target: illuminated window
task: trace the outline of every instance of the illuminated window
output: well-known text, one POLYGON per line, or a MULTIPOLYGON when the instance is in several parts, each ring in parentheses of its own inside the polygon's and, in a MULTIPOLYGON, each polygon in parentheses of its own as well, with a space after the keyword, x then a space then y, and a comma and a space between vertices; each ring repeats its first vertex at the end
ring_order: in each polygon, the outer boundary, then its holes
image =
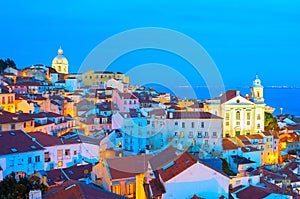
POLYGON ((58 159, 62 159, 63 157, 63 150, 57 150, 57 157, 58 159))
POLYGON ((135 193, 134 184, 135 183, 129 183, 126 185, 127 193, 128 194, 130 195, 135 193))
POLYGON ((121 192, 121 187, 118 183, 118 185, 115 185, 111 188, 113 188, 112 192, 116 194, 119 194, 120 196, 121 192))
POLYGON ((184 133, 182 132, 180 132, 180 138, 183 138, 184 137, 184 133))
POLYGON ((230 115, 229 112, 226 112, 226 120, 229 120, 230 119, 230 115))
POLYGON ((236 120, 240 120, 240 111, 237 111, 236 114, 236 120))
POLYGON ((58 167, 62 167, 63 166, 63 162, 62 161, 58 161, 58 167))

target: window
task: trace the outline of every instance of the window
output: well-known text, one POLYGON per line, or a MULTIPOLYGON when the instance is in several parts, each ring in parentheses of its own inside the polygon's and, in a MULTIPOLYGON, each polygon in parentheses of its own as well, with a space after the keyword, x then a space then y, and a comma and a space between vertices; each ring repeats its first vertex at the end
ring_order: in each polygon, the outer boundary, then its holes
POLYGON ((121 188, 120 184, 116 184, 118 185, 114 185, 112 188, 112 192, 116 194, 119 194, 120 196, 121 192, 121 188))
POLYGON ((202 138, 202 132, 198 132, 197 135, 198 138, 202 138))
POLYGON ((24 122, 24 128, 26 128, 26 122, 24 122))
POLYGON ((128 183, 126 186, 128 196, 129 195, 136 193, 135 192, 134 183, 128 183))
POLYGON ((201 128, 204 128, 204 122, 201 122, 201 128))
POLYGON ((63 155, 63 150, 57 150, 57 157, 58 159, 62 159, 63 155))
POLYGON ((66 149, 65 152, 65 156, 70 157, 70 153, 71 155, 70 150, 71 149, 66 149))
POLYGON ((208 139, 207 141, 206 139, 204 144, 207 146, 208 144, 208 139))
POLYGON ((75 157, 77 155, 77 151, 75 149, 73 153, 74 155, 75 157))
POLYGON ((257 120, 261 120, 261 115, 259 113, 257 116, 257 120))
POLYGON ((176 126, 178 126, 178 122, 176 120, 175 125, 176 126))
POLYGON ((257 124, 257 128, 260 129, 261 127, 261 125, 259 124, 257 124))
POLYGON ((19 160, 18 158, 18 165, 22 165, 23 161, 24 160, 20 158, 19 160))
POLYGON ((228 112, 226 112, 226 120, 229 120, 230 118, 230 113, 228 112))
POLYGON ((62 167, 63 166, 63 162, 62 161, 58 161, 58 167, 62 167))
POLYGON ((228 126, 229 126, 230 122, 229 124, 229 121, 226 121, 225 125, 228 126))
POLYGON ((247 120, 250 120, 251 118, 251 113, 249 112, 247 112, 247 120))
POLYGON ((178 136, 178 132, 175 132, 174 135, 176 138, 178 136))
POLYGON ((45 152, 44 155, 45 160, 43 161, 47 162, 50 162, 50 159, 49 152, 45 152))
POLYGON ((213 132, 213 137, 217 137, 217 132, 213 132))
POLYGON ((184 136, 184 132, 180 132, 180 138, 183 138, 184 136))
POLYGON ((250 121, 247 121, 247 125, 250 126, 251 122, 250 124, 250 121))
POLYGON ((5 104, 5 97, 2 97, 2 104, 5 104))
POLYGON ((31 164, 32 162, 32 157, 28 157, 28 164, 31 164))
POLYGON ((194 128, 195 126, 193 121, 191 124, 191 128, 194 128))
POLYGON ((124 102, 125 106, 127 103, 127 101, 125 99, 124 102))
POLYGON ((35 162, 40 162, 40 156, 35 156, 35 162))
POLYGON ((13 159, 9 161, 9 163, 10 167, 14 167, 14 160, 13 159))
POLYGON ((240 111, 237 111, 236 114, 236 120, 240 120, 240 111))
POLYGON ((15 130, 15 124, 11 124, 11 130, 15 130))
POLYGON ((208 138, 209 136, 208 132, 205 132, 205 138, 208 138))
POLYGON ((188 137, 191 138, 193 138, 193 132, 189 132, 189 133, 188 137))
POLYGON ((185 122, 182 122, 182 128, 185 128, 185 122))
POLYGON ((2 126, 0 124, 0 131, 2 131, 2 126))

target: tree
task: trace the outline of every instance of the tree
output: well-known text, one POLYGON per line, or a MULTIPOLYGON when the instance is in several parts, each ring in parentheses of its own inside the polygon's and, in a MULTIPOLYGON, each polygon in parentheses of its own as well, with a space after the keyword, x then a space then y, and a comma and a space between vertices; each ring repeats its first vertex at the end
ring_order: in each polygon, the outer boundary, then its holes
POLYGON ((16 65, 14 61, 9 58, 8 58, 5 60, 0 59, 0 74, 2 74, 7 67, 11 67, 15 69, 16 69, 16 65))
POLYGON ((27 177, 21 178, 17 181, 13 172, 11 175, 7 176, 4 180, 0 182, 0 198, 7 199, 19 199, 28 198, 30 190, 40 189, 43 192, 45 192, 47 188, 45 184, 40 183, 39 180, 35 181, 29 180, 27 177))
POLYGON ((272 130, 276 130, 276 131, 280 130, 276 119, 273 115, 267 112, 265 112, 265 116, 264 120, 265 128, 266 131, 272 130))

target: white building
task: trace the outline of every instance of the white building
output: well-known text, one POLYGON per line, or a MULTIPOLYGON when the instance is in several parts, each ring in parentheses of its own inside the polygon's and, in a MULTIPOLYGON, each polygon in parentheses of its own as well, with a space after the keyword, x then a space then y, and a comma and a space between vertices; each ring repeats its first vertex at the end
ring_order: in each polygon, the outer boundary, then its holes
POLYGON ((159 154, 151 159, 150 160, 150 168, 147 172, 147 181, 149 181, 149 187, 150 195, 154 198, 161 198, 165 199, 176 198, 191 198, 196 195, 197 197, 206 198, 219 198, 223 197, 227 198, 229 193, 229 188, 230 178, 225 174, 212 168, 207 165, 203 163, 198 162, 193 156, 186 152, 182 154, 175 155, 170 154, 167 152, 162 152, 161 155, 159 154), (151 175, 151 169, 157 173, 156 177, 153 175, 151 175), (164 188, 157 189, 162 186, 164 188))
POLYGON ((264 131, 264 117, 265 105, 263 96, 264 88, 261 84, 260 80, 257 75, 256 78, 253 82, 251 89, 251 98, 246 95, 245 97, 240 94, 240 91, 232 90, 227 91, 226 93, 219 97, 211 100, 207 100, 207 107, 208 111, 223 118, 223 137, 233 137, 237 135, 246 135, 255 134, 264 131))
POLYGON ((23 177, 32 174, 36 171, 44 169, 44 148, 34 139, 30 135, 25 132, 21 130, 14 130, 12 131, 4 131, 0 132, 0 144, 1 142, 0 151, 0 182, 4 178, 9 175, 13 172, 15 173, 17 177, 23 177))
POLYGON ((166 137, 167 143, 172 143, 176 148, 181 149, 187 148, 193 146, 197 152, 197 147, 201 151, 205 152, 209 154, 220 153, 222 150, 222 118, 207 112, 168 112, 167 116, 166 123, 163 130, 166 137))
POLYGON ((49 170, 61 168, 66 168, 81 162, 82 159, 81 148, 82 143, 81 140, 77 140, 60 138, 58 137, 49 135, 42 132, 34 132, 29 134, 31 136, 45 148, 44 155, 45 159, 44 160, 45 164, 44 165, 44 170, 49 170))

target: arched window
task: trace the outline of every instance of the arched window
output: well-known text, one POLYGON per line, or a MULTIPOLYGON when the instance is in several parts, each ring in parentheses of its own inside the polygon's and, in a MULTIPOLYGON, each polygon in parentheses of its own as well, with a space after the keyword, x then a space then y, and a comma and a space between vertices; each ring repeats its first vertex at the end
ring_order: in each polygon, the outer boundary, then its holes
POLYGON ((236 114, 236 120, 240 120, 240 111, 237 111, 236 114))

